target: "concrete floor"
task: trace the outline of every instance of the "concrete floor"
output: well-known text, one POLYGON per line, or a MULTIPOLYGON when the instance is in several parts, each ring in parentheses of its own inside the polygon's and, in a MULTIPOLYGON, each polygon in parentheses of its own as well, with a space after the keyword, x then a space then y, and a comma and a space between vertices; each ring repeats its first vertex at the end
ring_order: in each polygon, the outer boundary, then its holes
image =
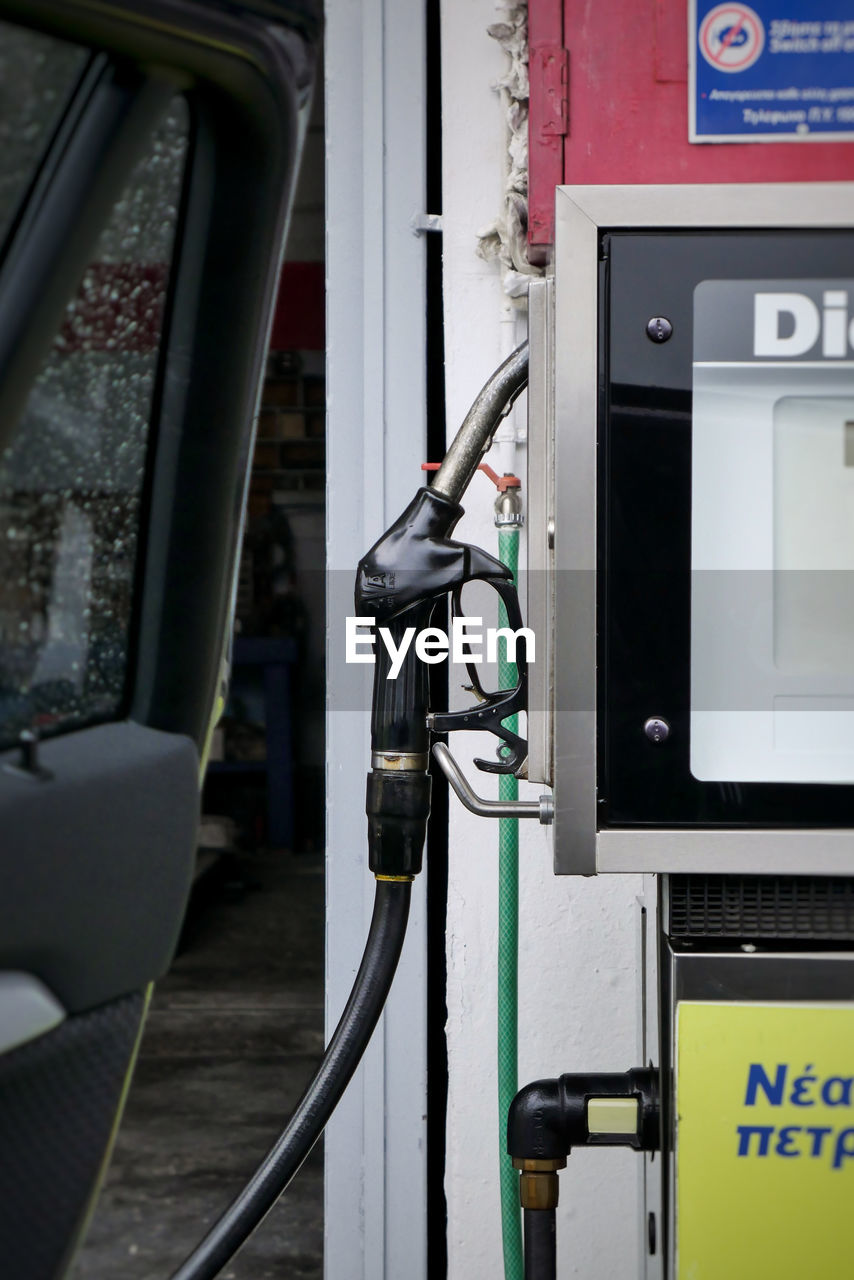
MULTIPOLYGON (((323 1049, 323 935, 324 887, 321 856, 265 853, 224 860, 197 887, 177 961, 155 994, 128 1103, 107 1180, 85 1243, 72 1272, 72 1280, 166 1280, 239 1189, 277 1136, 318 1062, 323 1049)), ((322 1280, 322 1147, 319 1143, 288 1190, 253 1237, 222 1274, 224 1280, 322 1280)))

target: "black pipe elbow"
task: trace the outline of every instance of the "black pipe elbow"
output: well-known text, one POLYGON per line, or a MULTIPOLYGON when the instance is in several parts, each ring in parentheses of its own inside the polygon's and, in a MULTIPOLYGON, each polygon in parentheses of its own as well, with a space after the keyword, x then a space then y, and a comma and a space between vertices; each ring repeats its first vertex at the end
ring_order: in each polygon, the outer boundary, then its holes
POLYGON ((536 1081, 520 1089, 511 1104, 508 1116, 508 1152, 512 1158, 522 1160, 554 1160, 566 1157, 573 1147, 596 1145, 627 1145, 639 1151, 657 1150, 659 1146, 659 1072, 652 1068, 640 1068, 621 1073, 566 1074, 557 1079, 536 1081), (633 1132, 617 1134, 592 1132, 588 1122, 588 1102, 592 1099, 610 1099, 633 1098, 637 1100, 636 1126, 633 1132))
POLYGON ((568 1126, 565 1110, 565 1093, 561 1078, 533 1081, 518 1091, 511 1104, 508 1115, 507 1146, 508 1154, 515 1159, 540 1160, 561 1160, 567 1155, 568 1147, 566 1135, 568 1126))

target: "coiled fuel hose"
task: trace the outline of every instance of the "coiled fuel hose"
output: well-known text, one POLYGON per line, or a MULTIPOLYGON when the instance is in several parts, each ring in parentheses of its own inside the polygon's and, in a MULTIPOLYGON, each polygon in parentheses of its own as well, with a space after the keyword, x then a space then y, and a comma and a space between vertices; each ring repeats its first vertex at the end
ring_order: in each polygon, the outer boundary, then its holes
POLYGON ((286 1127, 249 1183, 174 1275, 172 1280, 213 1280, 273 1206, 313 1148, 358 1065, 382 1011, 395 972, 405 934, 411 895, 411 881, 377 880, 373 915, 361 965, 345 1008, 318 1069, 286 1127))

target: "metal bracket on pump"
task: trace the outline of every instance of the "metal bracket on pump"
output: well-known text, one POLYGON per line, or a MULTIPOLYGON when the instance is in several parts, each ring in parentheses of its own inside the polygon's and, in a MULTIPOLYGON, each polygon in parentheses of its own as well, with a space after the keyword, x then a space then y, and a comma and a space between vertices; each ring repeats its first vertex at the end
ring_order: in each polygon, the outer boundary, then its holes
POLYGON ((433 755, 453 790, 465 808, 478 816, 498 818, 536 818, 544 825, 549 825, 553 821, 554 807, 552 797, 544 794, 534 801, 494 801, 478 796, 470 786, 460 767, 447 747, 442 743, 437 743, 432 747, 433 755))
MULTIPOLYGON (((450 535, 463 513, 460 501, 500 423, 528 381, 528 342, 515 350, 485 384, 465 418, 429 488, 421 489, 399 518, 359 563, 356 588, 356 613, 399 627, 426 625, 436 601, 449 593, 458 614, 463 584, 476 580, 487 582, 502 599, 511 628, 521 628, 522 620, 517 591, 506 565, 480 548, 453 541, 450 535)), ((407 759, 403 772, 420 772, 429 732, 486 729, 501 739, 501 752, 497 761, 474 761, 485 772, 525 776, 528 743, 503 725, 505 720, 527 707, 527 663, 520 661, 516 688, 486 694, 474 674, 471 681, 480 702, 463 711, 430 713, 427 706, 426 681, 413 656, 407 658, 396 681, 387 681, 379 660, 375 672, 372 729, 372 774, 369 780, 368 814, 377 825, 398 814, 386 809, 380 797, 385 790, 391 795, 389 772, 401 772, 401 759, 407 759)), ((471 790, 445 744, 435 744, 432 752, 462 804, 483 816, 536 817, 545 824, 551 821, 551 800, 501 803, 481 800, 471 790)))

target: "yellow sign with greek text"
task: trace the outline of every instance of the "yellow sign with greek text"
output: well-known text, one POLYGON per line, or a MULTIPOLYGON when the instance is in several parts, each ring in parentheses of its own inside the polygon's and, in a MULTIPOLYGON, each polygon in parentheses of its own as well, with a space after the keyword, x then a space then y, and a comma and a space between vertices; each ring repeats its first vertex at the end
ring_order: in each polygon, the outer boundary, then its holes
POLYGON ((814 1004, 681 1002, 677 1007, 676 1042, 676 1274, 679 1280, 835 1280, 854 1275, 854 1004, 814 1004))

